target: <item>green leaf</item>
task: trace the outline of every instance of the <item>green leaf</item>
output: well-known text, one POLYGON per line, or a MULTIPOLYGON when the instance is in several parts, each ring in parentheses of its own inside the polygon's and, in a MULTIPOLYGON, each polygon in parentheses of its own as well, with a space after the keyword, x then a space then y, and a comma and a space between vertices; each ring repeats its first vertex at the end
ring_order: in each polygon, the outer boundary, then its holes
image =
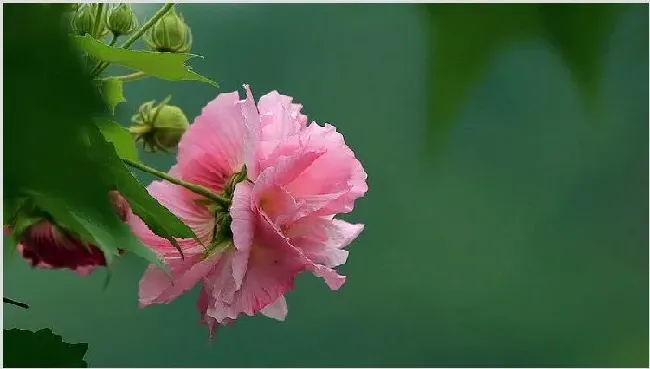
POLYGON ((519 41, 536 40, 545 40, 559 53, 570 70, 589 107, 596 103, 603 64, 603 53, 616 18, 627 5, 622 4, 431 4, 426 6, 430 21, 432 38, 434 45, 431 66, 432 121, 429 125, 430 137, 435 140, 446 136, 446 131, 457 117, 472 88, 482 81, 495 56, 519 41))
POLYGON ((603 52, 606 48, 609 38, 612 33, 616 19, 629 5, 625 4, 545 4, 538 5, 539 9, 540 22, 542 26, 541 34, 560 54, 571 71, 575 81, 590 106, 597 103, 598 95, 604 64, 603 52))
POLYGON ((132 136, 128 129, 122 127, 119 123, 105 119, 97 119, 96 121, 98 126, 106 141, 112 143, 117 154, 120 158, 124 158, 138 162, 139 161, 137 148, 136 147, 132 136))
POLYGON ((171 81, 186 80, 194 80, 208 83, 217 87, 217 83, 193 71, 185 62, 198 55, 182 53, 167 53, 131 50, 108 46, 102 42, 87 35, 85 36, 75 36, 74 38, 77 44, 81 49, 99 60, 124 66, 134 70, 143 72, 148 75, 171 81))
MULTIPOLYGON (((109 263, 120 248, 129 251, 162 267, 162 262, 158 255, 143 245, 117 215, 109 195, 112 190, 124 190, 123 196, 132 204, 136 204, 137 214, 150 213, 145 222, 156 220, 151 227, 169 237, 185 237, 194 235, 190 230, 147 193, 143 186, 133 177, 117 156, 114 146, 106 141, 93 120, 105 111, 105 105, 96 86, 90 79, 64 25, 62 8, 36 4, 8 4, 3 7, 5 27, 24 31, 7 33, 4 37, 4 133, 9 139, 4 141, 3 195, 5 218, 14 220, 21 201, 27 198, 52 217, 54 221, 79 236, 81 240, 93 243, 103 250, 109 263), (25 24, 38 24, 40 27, 23 29, 25 24)), ((120 153, 129 151, 120 147, 120 153)))
POLYGON ((115 108, 119 103, 127 101, 126 100, 123 94, 123 83, 121 80, 114 78, 108 78, 101 81, 101 93, 109 108, 112 114, 114 112, 115 108))
POLYGON ((3 203, 3 225, 8 225, 12 224, 19 210, 23 205, 27 198, 21 197, 16 197, 12 198, 5 199, 3 203))
MULTIPOLYGON (((12 139, 5 140, 4 194, 5 201, 15 202, 33 192, 47 195, 64 202, 68 208, 82 211, 89 208, 103 214, 114 213, 113 205, 97 203, 96 199, 105 197, 110 188, 96 178, 96 165, 88 158, 89 147, 85 145, 80 134, 85 127, 92 125, 91 117, 102 112, 104 107, 97 90, 90 81, 70 43, 65 29, 61 27, 63 16, 60 8, 33 4, 10 4, 5 7, 6 26, 11 27, 21 24, 39 24, 38 30, 29 30, 7 34, 5 38, 5 108, 4 133, 12 139)), ((70 228, 83 235, 84 229, 70 228)))
POLYGON ((84 357, 88 349, 88 343, 78 343, 74 344, 63 342, 62 337, 53 333, 50 329, 42 329, 35 332, 13 328, 15 329, 3 329, 3 366, 8 367, 64 367, 84 368, 88 367, 84 357))
POLYGON ((457 116, 472 87, 481 81, 490 66, 494 56, 508 46, 510 42, 532 35, 536 32, 536 5, 519 4, 433 4, 427 6, 431 21, 434 50, 431 71, 432 75, 431 92, 433 96, 434 122, 430 125, 432 138, 436 139, 443 135, 457 116))
POLYGON ((104 157, 103 168, 104 172, 113 179, 115 186, 120 193, 128 202, 133 212, 141 218, 156 235, 168 239, 179 251, 182 256, 182 251, 175 238, 193 238, 198 240, 192 229, 185 224, 165 207, 152 197, 148 193, 115 154, 114 149, 98 134, 91 134, 91 140, 96 150, 96 154, 104 157))

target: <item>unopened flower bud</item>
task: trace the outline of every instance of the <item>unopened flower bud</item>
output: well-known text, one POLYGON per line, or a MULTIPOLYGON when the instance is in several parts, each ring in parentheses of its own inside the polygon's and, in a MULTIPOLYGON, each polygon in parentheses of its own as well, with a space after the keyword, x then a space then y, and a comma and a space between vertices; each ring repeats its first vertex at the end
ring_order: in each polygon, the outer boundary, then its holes
POLYGON ((132 9, 131 5, 126 3, 120 3, 110 8, 107 13, 106 22, 108 29, 113 33, 115 37, 132 33, 138 26, 138 21, 136 16, 132 9))
MULTIPOLYGON (((87 34, 93 35, 95 28, 98 4, 89 4, 80 5, 72 20, 72 27, 75 33, 80 36, 83 36, 87 34)), ((100 22, 97 38, 102 38, 108 34, 108 30, 105 23, 105 13, 102 12, 102 17, 96 21, 100 22)))
POLYGON ((160 18, 148 32, 145 37, 145 42, 154 50, 160 52, 184 53, 189 51, 192 45, 192 36, 190 28, 184 21, 182 15, 177 14, 173 6, 170 11, 160 18))
POLYGON ((141 105, 137 113, 132 118, 133 125, 130 129, 131 133, 135 135, 136 142, 142 141, 144 150, 154 152, 158 150, 166 152, 171 149, 176 148, 182 136, 190 125, 187 118, 181 109, 175 106, 167 105, 172 97, 168 97, 159 104, 154 106, 155 101, 150 101, 141 105))
MULTIPOLYGON (((19 233, 14 235, 18 241, 16 247, 26 261, 34 267, 49 269, 57 269, 64 268, 73 270, 84 277, 98 267, 106 265, 106 258, 101 249, 90 243, 83 242, 79 236, 69 231, 61 225, 55 223, 48 214, 38 209, 27 200, 20 210, 20 216, 15 218, 8 230, 12 233, 19 233)), ((128 202, 114 190, 110 195, 117 214, 122 220, 126 220, 129 209, 128 202)), ((118 250, 118 254, 123 254, 122 250, 118 250)))

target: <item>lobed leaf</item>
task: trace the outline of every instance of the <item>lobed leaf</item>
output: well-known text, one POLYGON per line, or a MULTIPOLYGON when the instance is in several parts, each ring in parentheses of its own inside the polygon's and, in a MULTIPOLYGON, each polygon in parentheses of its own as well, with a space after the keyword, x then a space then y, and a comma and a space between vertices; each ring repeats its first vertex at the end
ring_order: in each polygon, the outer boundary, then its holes
POLYGON ((74 36, 75 41, 79 47, 90 55, 102 61, 121 65, 134 70, 143 72, 148 75, 171 81, 188 80, 194 80, 208 83, 217 87, 217 83, 193 71, 185 62, 198 55, 183 53, 165 53, 157 52, 132 50, 109 46, 87 35, 85 36, 74 36))
POLYGON ((114 112, 115 108, 118 104, 126 101, 126 100, 123 94, 123 83, 121 80, 114 78, 108 78, 101 81, 101 93, 112 114, 114 112))
POLYGON ((137 148, 136 147, 132 136, 128 129, 125 128, 118 123, 114 121, 106 119, 97 119, 96 121, 97 125, 104 137, 106 141, 112 143, 117 154, 121 158, 125 158, 137 162, 139 161, 137 148))
POLYGON ((15 329, 3 329, 3 367, 10 367, 24 368, 33 367, 42 367, 85 368, 89 366, 84 359, 84 357, 88 349, 88 343, 68 343, 63 341, 61 336, 55 334, 49 329, 42 329, 35 332, 13 328, 15 329))
POLYGON ((430 126, 430 134, 434 139, 443 135, 457 116, 472 86, 480 82, 490 66, 494 56, 508 46, 510 42, 530 36, 537 32, 536 5, 524 4, 432 4, 427 6, 432 28, 432 36, 434 45, 431 68, 431 91, 435 116, 430 126))
POLYGON ((103 138, 99 132, 91 132, 90 137, 92 143, 96 150, 95 154, 105 158, 103 165, 103 170, 113 182, 115 187, 118 191, 128 202, 133 212, 141 218, 154 233, 161 237, 168 239, 177 249, 182 255, 182 251, 175 238, 197 238, 192 229, 185 224, 172 213, 149 194, 117 156, 113 147, 103 138))
POLYGON ((105 111, 105 104, 95 84, 91 81, 83 67, 76 48, 71 43, 63 16, 63 8, 37 4, 7 4, 4 8, 5 29, 24 29, 23 24, 38 24, 19 32, 7 32, 4 37, 4 89, 5 93, 4 133, 9 139, 4 141, 4 153, 3 192, 5 224, 16 219, 17 212, 25 197, 51 216, 57 222, 86 241, 101 247, 109 263, 119 248, 131 252, 163 268, 161 259, 134 236, 127 225, 118 218, 108 193, 118 189, 135 210, 155 232, 167 238, 195 236, 190 229, 149 195, 123 164, 115 151, 128 158, 133 154, 124 134, 113 125, 104 123, 98 126, 95 119, 105 111), (106 141, 102 132, 113 145, 106 141))
POLYGON ((430 21, 433 50, 430 70, 433 117, 429 126, 430 138, 435 139, 445 136, 445 132, 457 117, 471 88, 481 81, 493 61, 495 55, 518 41, 539 39, 547 41, 560 55, 569 68, 589 107, 593 106, 596 101, 603 65, 604 51, 615 20, 627 4, 429 4, 426 8, 430 21))

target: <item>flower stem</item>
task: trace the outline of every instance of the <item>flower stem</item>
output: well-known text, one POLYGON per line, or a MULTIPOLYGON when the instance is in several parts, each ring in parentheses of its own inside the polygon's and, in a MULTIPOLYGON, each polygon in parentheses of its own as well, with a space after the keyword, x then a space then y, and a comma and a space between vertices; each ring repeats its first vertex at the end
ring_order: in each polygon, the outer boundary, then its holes
POLYGON ((171 10, 175 3, 166 3, 159 11, 155 13, 153 17, 148 20, 144 25, 119 47, 127 49, 135 42, 150 28, 161 18, 168 12, 171 10))
MULTIPOLYGON (((150 28, 161 18, 168 12, 171 10, 175 3, 167 3, 156 12, 148 21, 121 45, 120 48, 127 49, 134 43, 150 28)), ((92 73, 91 72, 91 76, 98 76, 108 67, 110 63, 105 63, 92 73)))
POLYGON ((110 42, 109 45, 110 47, 114 46, 117 41, 119 36, 117 36, 113 33, 112 32, 112 37, 110 42))
POLYGON ((183 187, 195 193, 203 196, 213 201, 227 210, 230 206, 230 200, 218 194, 217 194, 202 186, 190 183, 171 176, 165 173, 137 162, 123 158, 122 161, 126 164, 130 166, 153 175, 169 182, 183 187))

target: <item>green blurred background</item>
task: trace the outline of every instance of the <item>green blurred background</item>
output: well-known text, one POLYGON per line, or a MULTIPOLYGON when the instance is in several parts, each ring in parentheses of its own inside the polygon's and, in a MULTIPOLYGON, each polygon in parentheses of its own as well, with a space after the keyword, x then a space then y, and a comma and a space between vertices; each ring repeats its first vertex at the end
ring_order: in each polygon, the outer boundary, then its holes
MULTIPOLYGON (((346 219, 367 225, 359 239, 350 246, 349 262, 340 269, 349 279, 341 290, 331 293, 321 281, 307 274, 298 278, 296 290, 288 294, 289 314, 284 324, 264 317, 243 317, 232 326, 221 328, 212 344, 194 306, 198 292, 194 290, 171 303, 140 310, 137 306, 137 284, 146 264, 131 255, 117 263, 108 289, 102 288, 107 273, 100 271, 85 280, 70 272, 33 270, 4 248, 4 295, 31 304, 29 310, 4 307, 4 328, 38 329, 49 326, 69 342, 89 342, 87 362, 94 367, 350 366, 648 366, 648 6, 631 7, 618 17, 602 56, 601 98, 593 115, 586 115, 582 98, 560 56, 538 39, 518 42, 496 54, 485 75, 472 88, 460 114, 441 139, 431 140, 427 133, 431 119, 431 98, 428 86, 432 42, 429 20, 417 5, 183 4, 178 7, 195 34, 192 52, 206 57, 191 62, 197 71, 220 82, 220 89, 196 82, 167 82, 150 78, 125 85, 126 103, 117 107, 117 116, 124 125, 142 101, 169 96, 192 119, 216 93, 234 91, 249 82, 257 98, 273 89, 295 97, 311 120, 336 124, 368 171, 369 192, 346 219)), ((164 170, 176 162, 173 156, 143 154, 143 161, 164 170)), ((155 11, 155 4, 135 6, 141 20, 155 11)))

